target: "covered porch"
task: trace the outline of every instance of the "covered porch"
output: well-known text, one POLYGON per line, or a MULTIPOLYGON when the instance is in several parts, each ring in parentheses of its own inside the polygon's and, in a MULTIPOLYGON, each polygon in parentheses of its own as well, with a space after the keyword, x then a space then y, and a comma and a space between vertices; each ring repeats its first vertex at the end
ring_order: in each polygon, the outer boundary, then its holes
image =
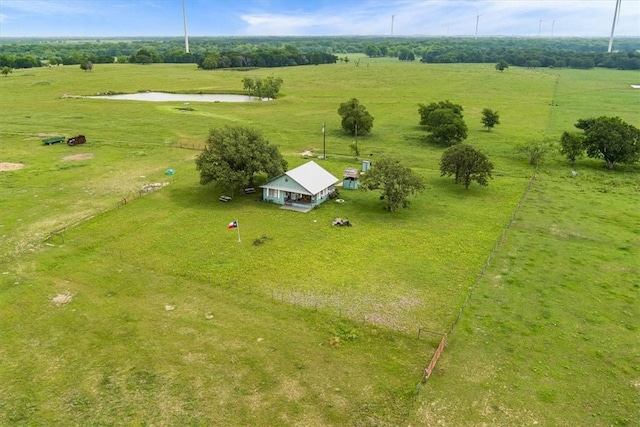
POLYGON ((311 210, 315 207, 316 203, 316 197, 308 194, 299 193, 295 192, 285 191, 284 194, 284 203, 282 209, 292 210, 300 212, 307 212, 311 210))

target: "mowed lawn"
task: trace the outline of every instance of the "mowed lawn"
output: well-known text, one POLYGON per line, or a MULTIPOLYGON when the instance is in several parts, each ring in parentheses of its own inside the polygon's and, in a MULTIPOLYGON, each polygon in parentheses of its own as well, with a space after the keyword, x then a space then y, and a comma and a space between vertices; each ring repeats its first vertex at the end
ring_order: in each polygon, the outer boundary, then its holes
MULTIPOLYGON (((562 82, 586 79, 592 86, 626 74, 596 70, 584 72, 512 69, 500 74, 489 65, 428 65, 364 59, 358 68, 351 64, 266 70, 204 72, 192 66, 97 66, 90 74, 73 67, 18 71, 0 81, 3 100, 13 107, 0 111, 2 162, 23 163, 24 169, 0 173, 2 244, 0 311, 3 326, 2 371, 0 418, 7 424, 92 425, 367 425, 515 423, 569 424, 585 419, 601 425, 630 420, 634 397, 637 404, 637 347, 623 347, 637 326, 637 216, 620 214, 610 241, 624 240, 624 247, 605 248, 617 260, 616 250, 628 255, 621 269, 625 291, 610 283, 611 295, 626 299, 624 314, 617 301, 603 318, 625 325, 612 331, 610 351, 624 360, 603 370, 600 388, 616 385, 620 403, 608 412, 598 408, 601 398, 568 416, 562 409, 590 394, 592 383, 581 373, 592 365, 575 368, 573 381, 553 377, 567 389, 581 379, 582 389, 572 398, 547 381, 536 377, 535 406, 502 389, 503 381, 516 390, 523 383, 520 361, 531 362, 529 336, 545 342, 555 336, 542 326, 516 339, 502 327, 506 316, 532 316, 530 300, 513 291, 548 292, 536 278, 546 274, 566 292, 565 300, 579 303, 572 317, 558 319, 569 328, 593 307, 587 289, 566 282, 567 273, 548 264, 580 259, 582 281, 589 282, 589 267, 601 271, 582 248, 562 245, 552 252, 538 233, 527 237, 529 216, 544 222, 536 230, 575 221, 577 228, 552 235, 590 229, 598 215, 571 216, 572 186, 582 181, 582 190, 613 211, 631 210, 637 191, 637 170, 605 172, 597 162, 584 161, 578 181, 567 178, 571 169, 556 157, 544 168, 486 275, 482 278, 432 378, 419 386, 422 374, 438 342, 437 336, 417 335, 419 328, 448 332, 534 172, 513 150, 519 142, 565 130, 565 123, 595 112, 577 107, 591 103, 563 90, 562 82), (354 139, 341 133, 337 107, 354 96, 375 116, 373 133, 357 141, 365 158, 374 161, 385 154, 399 157, 427 180, 427 190, 412 200, 410 209, 392 214, 384 212, 377 193, 342 190, 343 204, 329 203, 307 214, 284 211, 241 194, 228 204, 218 202, 219 189, 199 185, 193 159, 202 145, 210 128, 229 124, 255 126, 284 153, 291 167, 304 163, 301 152, 322 153, 322 122, 327 122, 327 161, 316 160, 340 178, 345 167, 360 167, 348 148, 354 139), (489 188, 472 187, 467 191, 439 175, 438 162, 443 149, 423 142, 417 105, 447 99, 464 105, 470 143, 487 153, 496 167, 489 188), (61 97, 110 91, 239 92, 242 77, 273 75, 284 79, 281 99, 251 104, 147 103, 61 97), (469 367, 494 365, 499 350, 506 363, 498 380, 481 383, 486 395, 478 392, 469 367), (86 146, 41 145, 44 134, 87 134, 86 146), (491 134, 480 127, 483 107, 499 110, 502 122, 491 134), (329 225, 335 216, 348 217, 355 227, 341 229, 329 225), (608 378, 613 366, 624 372, 627 388, 608 378), (489 292, 498 286, 511 309, 493 308, 501 300, 489 292), (140 198, 139 189, 150 183, 168 184, 140 198), (563 97, 575 108, 571 113, 550 101, 563 97), (241 239, 225 225, 238 219, 241 239), (591 192, 613 179, 612 192, 591 192), (45 242, 49 233, 76 224, 45 242), (510 397, 495 404, 491 398, 502 393, 510 397), (67 160, 74 154, 86 154, 85 160, 67 160), (480 328, 491 336, 477 340, 480 328), (474 325, 487 317, 495 323, 474 325)), ((573 339, 561 346, 581 363, 573 339)), ((551 353, 546 364, 560 364, 561 354, 551 353)), ((550 307, 547 319, 568 314, 550 307)), ((596 202, 582 201, 585 210, 596 202)), ((588 349, 599 349, 595 338, 588 349)))

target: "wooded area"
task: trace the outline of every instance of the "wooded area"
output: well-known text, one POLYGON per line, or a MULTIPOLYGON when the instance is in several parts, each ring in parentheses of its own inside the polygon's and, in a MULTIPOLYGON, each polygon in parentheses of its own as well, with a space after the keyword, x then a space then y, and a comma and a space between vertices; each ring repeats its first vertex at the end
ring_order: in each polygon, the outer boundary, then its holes
POLYGON ((508 37, 475 39, 458 37, 200 37, 190 38, 190 52, 185 52, 183 38, 157 38, 93 40, 79 39, 30 39, 6 38, 1 41, 0 67, 27 68, 61 64, 68 65, 90 62, 94 64, 111 63, 193 63, 204 69, 250 67, 275 67, 318 64, 349 60, 348 54, 364 53, 371 57, 394 57, 400 60, 417 60, 427 63, 494 63, 503 60, 511 65, 533 67, 583 68, 640 69, 640 54, 637 38, 621 38, 615 40, 613 53, 607 53, 608 38, 524 38, 508 37))

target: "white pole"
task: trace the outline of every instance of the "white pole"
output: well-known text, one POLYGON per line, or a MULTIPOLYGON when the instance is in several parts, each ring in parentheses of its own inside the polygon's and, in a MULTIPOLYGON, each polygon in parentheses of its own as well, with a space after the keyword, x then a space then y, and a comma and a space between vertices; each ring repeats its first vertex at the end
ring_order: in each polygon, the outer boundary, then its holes
POLYGON ((619 18, 619 13, 621 4, 621 0, 617 0, 616 3, 613 20, 611 32, 608 48, 608 53, 612 53, 613 41, 614 33, 617 19, 619 18))
POLYGON ((185 53, 189 53, 188 33, 187 28, 187 22, 185 4, 184 0, 182 0, 183 18, 184 29, 185 39, 185 53))
POLYGON ((238 236, 238 242, 241 242, 240 234, 239 229, 239 223, 237 220, 235 221, 237 225, 236 227, 238 236))
POLYGON ((323 160, 326 160, 326 123, 323 123, 322 131, 323 135, 323 160))

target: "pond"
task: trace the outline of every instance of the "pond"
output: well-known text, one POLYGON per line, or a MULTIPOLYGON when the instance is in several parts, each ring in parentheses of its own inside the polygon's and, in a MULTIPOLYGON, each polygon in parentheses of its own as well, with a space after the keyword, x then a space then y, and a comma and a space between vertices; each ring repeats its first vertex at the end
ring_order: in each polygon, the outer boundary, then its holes
POLYGON ((88 96, 87 98, 109 99, 122 100, 146 101, 155 102, 168 102, 172 101, 185 102, 249 102, 263 100, 267 100, 267 98, 260 98, 243 95, 229 94, 181 94, 158 92, 143 92, 143 93, 108 95, 88 96))

